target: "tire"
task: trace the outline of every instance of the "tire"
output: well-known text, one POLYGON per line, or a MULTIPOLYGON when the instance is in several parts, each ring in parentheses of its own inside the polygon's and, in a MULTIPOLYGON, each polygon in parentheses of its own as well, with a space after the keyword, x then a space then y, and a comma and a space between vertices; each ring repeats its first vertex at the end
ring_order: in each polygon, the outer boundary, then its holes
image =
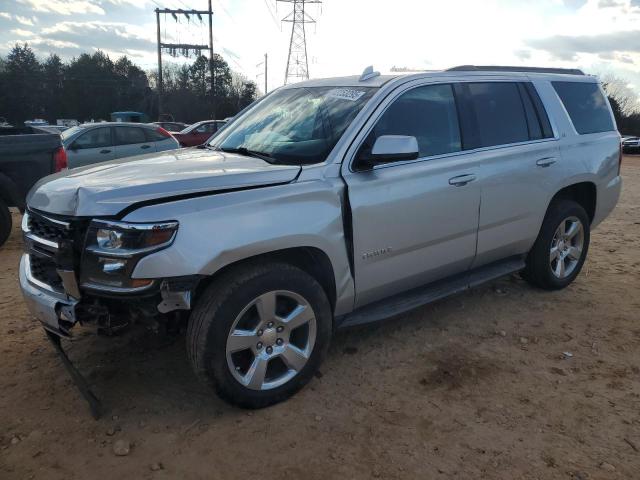
POLYGON ((199 378, 215 389, 219 396, 230 403, 246 408, 262 408, 283 401, 304 387, 318 369, 326 354, 332 334, 332 313, 330 303, 321 285, 312 277, 295 266, 278 262, 263 262, 244 265, 223 274, 204 290, 191 315, 187 331, 187 351, 191 364, 199 378), (251 334, 247 336, 230 336, 232 329, 236 333, 251 334), (264 382, 260 383, 260 371, 265 371, 264 382), (232 340, 242 340, 242 346, 235 345, 232 340), (294 326, 307 318, 311 318, 299 327, 294 326), (265 313, 276 310, 278 317, 265 313), (270 327, 269 318, 273 318, 277 321, 270 327), (290 323, 285 322, 286 318, 297 320, 290 323), (276 307, 269 309, 270 303, 276 307))
POLYGON ((1 198, 0 200, 0 247, 6 242, 10 235, 12 228, 12 217, 7 205, 1 198))
POLYGON ((546 290, 556 290, 564 288, 573 282, 581 270, 587 255, 590 239, 590 220, 584 208, 575 201, 567 199, 557 199, 550 205, 535 243, 528 255, 526 262, 526 267, 522 274, 523 278, 533 285, 546 290), (577 228, 582 229, 574 232, 573 228, 574 224, 579 224, 577 228), (566 232, 564 236, 559 230, 563 225, 566 232), (579 252, 575 249, 580 245, 579 252))

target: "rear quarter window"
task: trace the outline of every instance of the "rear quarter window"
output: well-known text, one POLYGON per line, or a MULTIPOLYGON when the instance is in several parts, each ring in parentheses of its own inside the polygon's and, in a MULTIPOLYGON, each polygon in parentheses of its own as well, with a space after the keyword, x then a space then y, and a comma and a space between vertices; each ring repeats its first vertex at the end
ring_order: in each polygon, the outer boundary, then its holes
POLYGON ((615 128, 606 99, 602 93, 597 83, 571 82, 566 82, 554 81, 552 84, 566 109, 576 130, 580 134, 585 134, 603 132, 615 130, 615 128))

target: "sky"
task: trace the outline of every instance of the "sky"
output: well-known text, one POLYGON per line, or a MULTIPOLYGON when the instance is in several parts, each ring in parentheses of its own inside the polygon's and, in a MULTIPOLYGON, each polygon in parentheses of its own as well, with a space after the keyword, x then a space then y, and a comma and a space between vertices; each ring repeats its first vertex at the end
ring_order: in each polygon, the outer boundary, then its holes
MULTIPOLYGON (((308 6, 308 12, 318 23, 306 25, 310 77, 314 78, 359 74, 368 64, 385 74, 396 68, 421 70, 442 69, 457 65, 522 65, 582 68, 591 73, 618 76, 640 95, 640 0, 325 0, 321 3, 308 6)), ((54 52, 65 59, 101 49, 113 59, 125 54, 147 71, 157 68, 155 7, 207 9, 207 0, 0 0, 0 55, 5 55, 16 42, 27 42, 42 59, 54 52)), ((283 84, 292 24, 280 22, 291 10, 291 4, 267 0, 213 0, 214 51, 221 54, 233 69, 264 86, 263 66, 264 54, 268 54, 269 90, 283 84)), ((165 42, 208 44, 207 24, 180 16, 178 23, 168 15, 161 28, 165 42)), ((190 60, 176 59, 164 54, 165 61, 181 62, 190 60)))

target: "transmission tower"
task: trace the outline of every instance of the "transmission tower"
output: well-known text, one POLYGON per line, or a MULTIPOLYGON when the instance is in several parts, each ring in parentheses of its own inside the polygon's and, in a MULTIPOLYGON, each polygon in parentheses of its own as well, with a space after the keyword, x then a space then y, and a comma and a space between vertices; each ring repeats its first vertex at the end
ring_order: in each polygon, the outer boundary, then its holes
POLYGON ((309 79, 309 72, 307 55, 305 25, 316 23, 315 19, 309 15, 305 7, 310 4, 320 4, 322 0, 277 0, 277 2, 288 3, 293 3, 293 10, 281 20, 284 22, 292 23, 291 36, 285 78, 285 84, 296 81, 309 79))

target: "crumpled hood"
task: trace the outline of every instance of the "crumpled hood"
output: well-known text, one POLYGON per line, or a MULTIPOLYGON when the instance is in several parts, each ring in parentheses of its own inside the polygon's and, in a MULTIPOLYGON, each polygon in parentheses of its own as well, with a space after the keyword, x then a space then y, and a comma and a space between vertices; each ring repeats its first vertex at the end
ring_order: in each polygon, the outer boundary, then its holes
POLYGON ((294 180, 302 167, 287 165, 272 165, 260 159, 201 148, 188 148, 138 156, 133 159, 122 159, 66 171, 46 177, 34 185, 27 198, 27 205, 31 208, 54 214, 77 216, 112 216, 135 203, 192 194, 221 191, 230 189, 286 183, 294 180))

